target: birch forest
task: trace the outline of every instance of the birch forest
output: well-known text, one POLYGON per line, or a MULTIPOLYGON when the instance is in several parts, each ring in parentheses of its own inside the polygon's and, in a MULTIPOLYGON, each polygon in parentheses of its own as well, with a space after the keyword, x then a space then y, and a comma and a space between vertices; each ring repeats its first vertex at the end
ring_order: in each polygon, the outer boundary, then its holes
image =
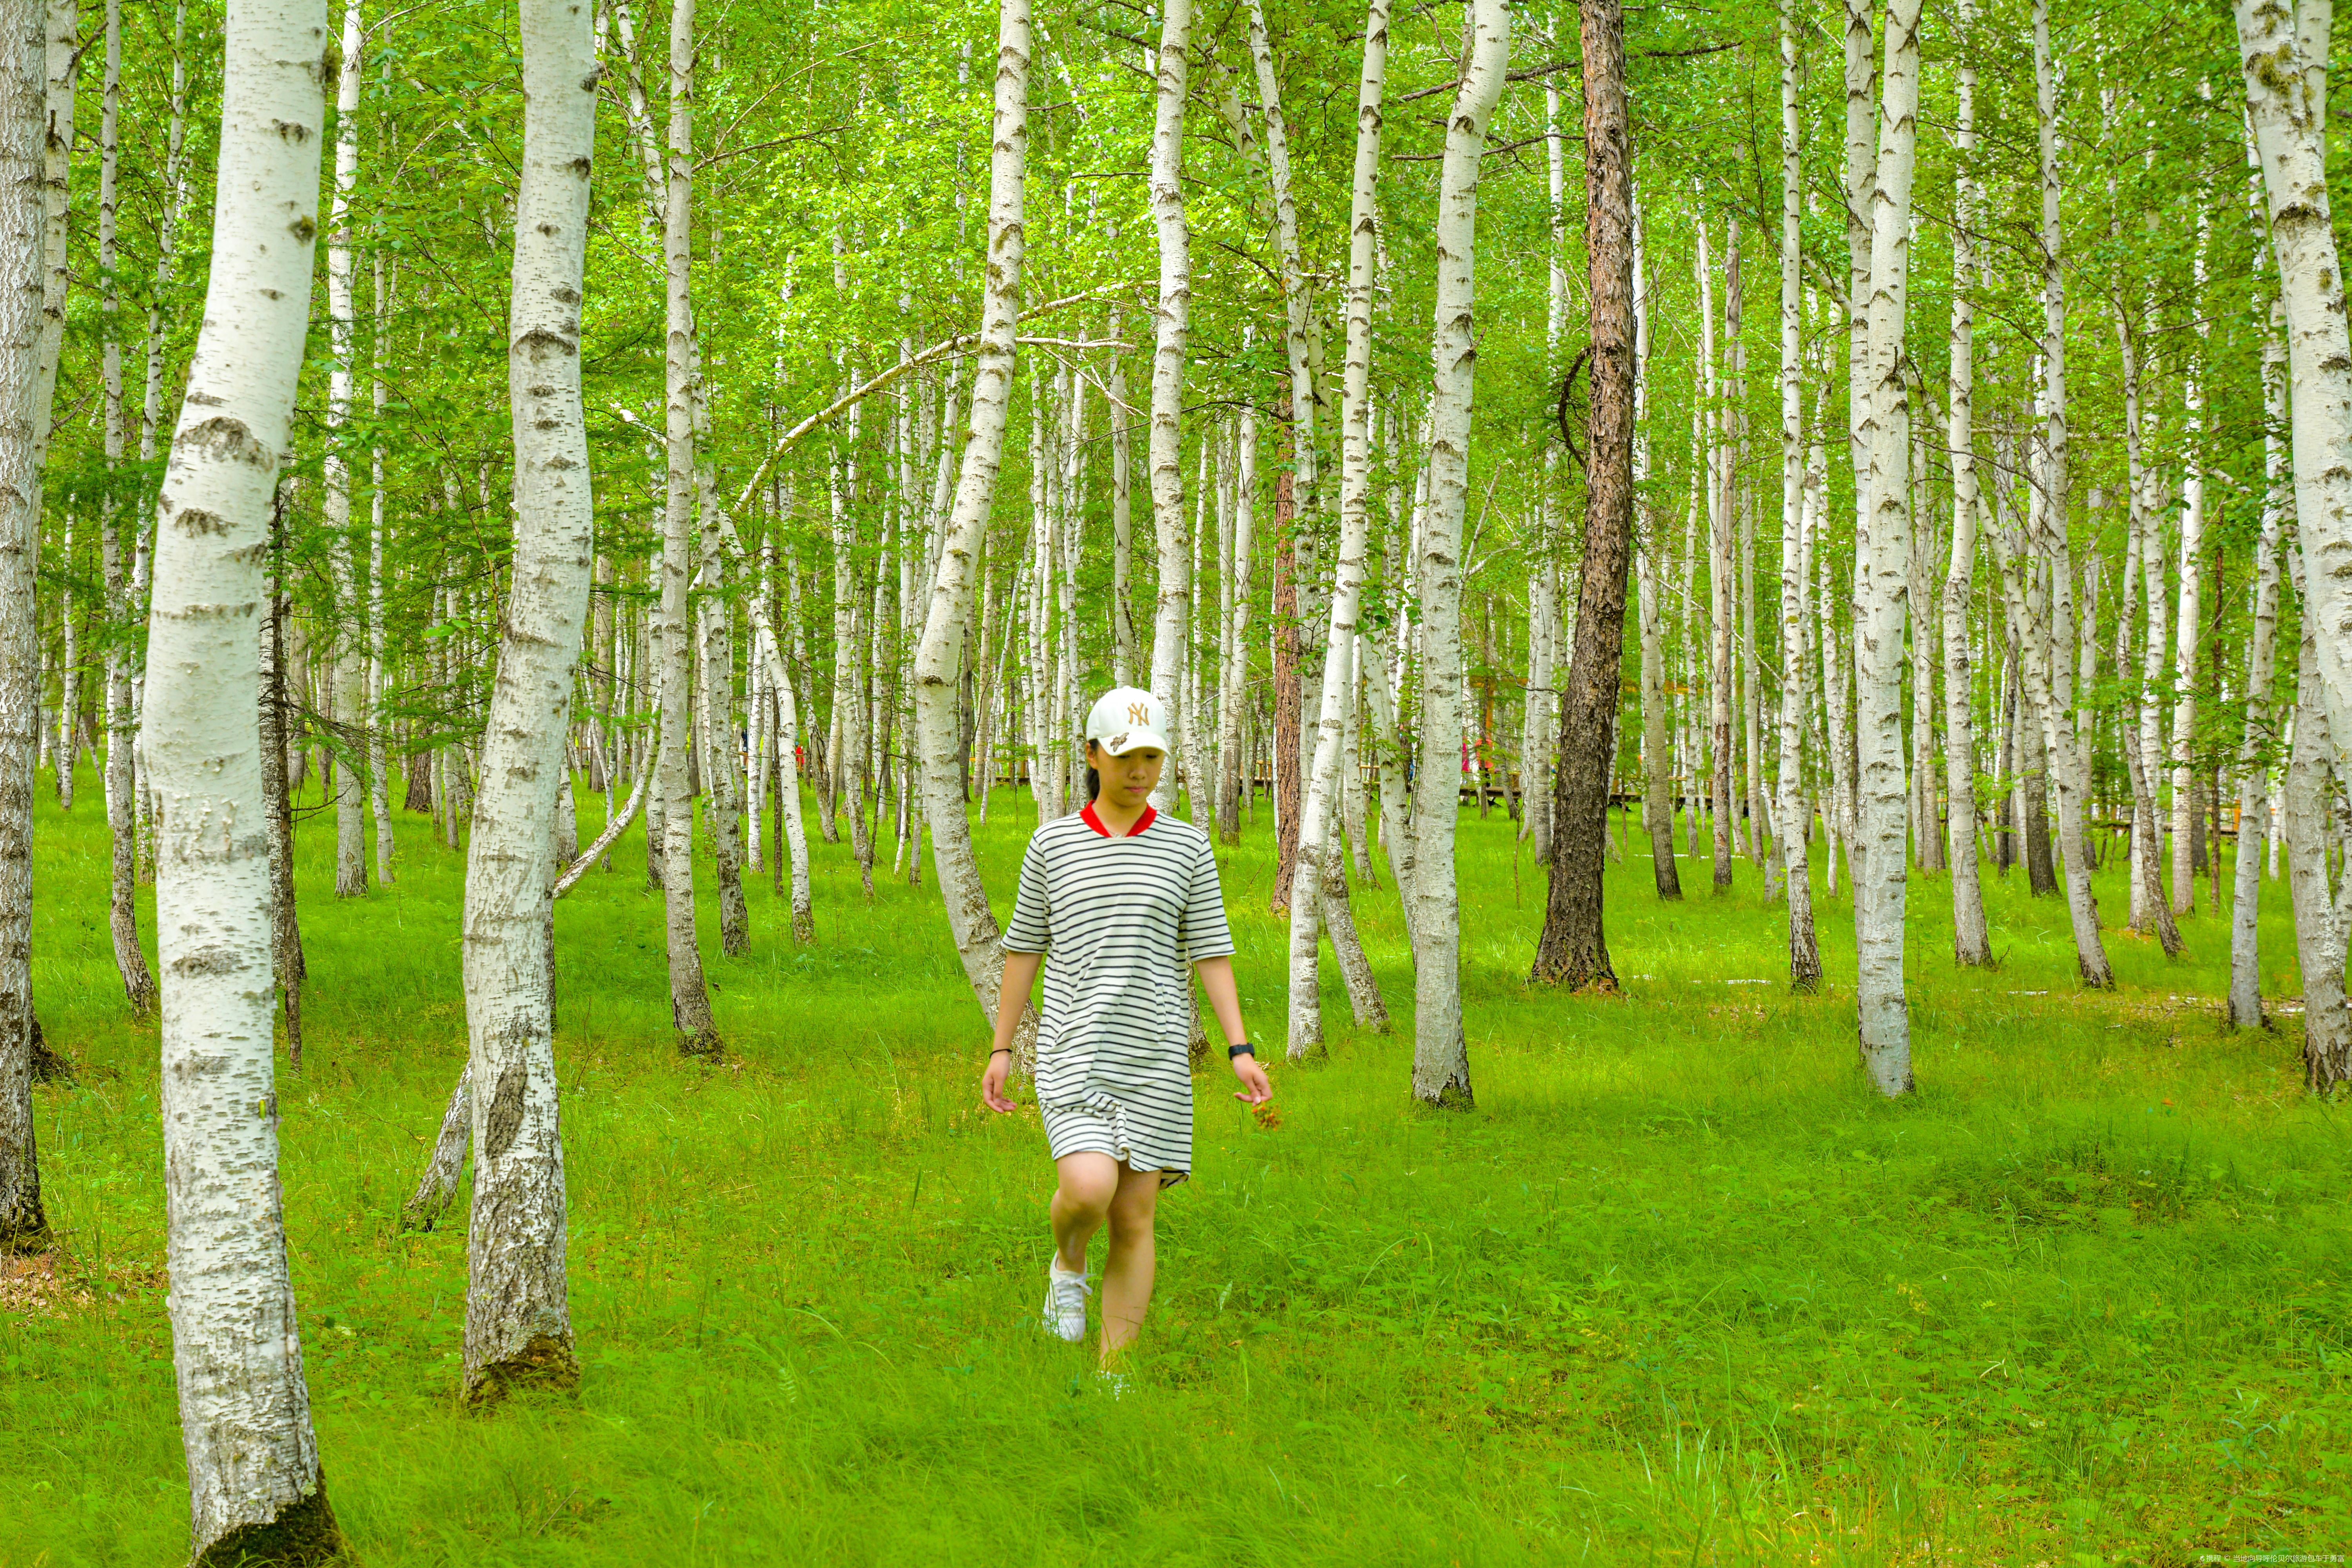
MULTIPOLYGON (((1734 0, 1722 6, 1400 0, 0 0, 0 1563, 534 1562, 2151 1562, 2343 1545, 2352 1337, 2340 1094, 2352 1075, 2352 351, 2329 188, 2329 1, 1734 0), (1087 802, 1085 715, 1115 685, 1164 704, 1171 751, 1153 804, 1214 839, 1245 1014, 1279 1100, 1236 1114, 1204 1077, 1193 1185, 1161 1201, 1164 1278, 1141 1389, 1084 1398, 1026 1318, 1048 1163, 1037 1118, 976 1111, 1023 844, 1087 802)), ((1196 1006, 1196 1072, 1232 1045, 1196 1006)))

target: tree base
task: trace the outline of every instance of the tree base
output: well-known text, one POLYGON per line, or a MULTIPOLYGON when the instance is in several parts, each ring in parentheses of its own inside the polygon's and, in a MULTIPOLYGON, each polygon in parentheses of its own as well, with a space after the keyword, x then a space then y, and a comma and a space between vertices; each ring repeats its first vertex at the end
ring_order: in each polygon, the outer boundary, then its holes
POLYGON ((0 1255, 36 1256, 49 1251, 54 1243, 54 1237, 44 1218, 37 1217, 29 1226, 18 1228, 0 1220, 0 1255))
POLYGON ((680 1033, 677 1044, 678 1054, 682 1057, 715 1061, 724 1055, 723 1042, 715 1028, 705 1027, 680 1033))
POLYGON ((1549 985, 1570 993, 1586 992, 1598 995, 1622 995, 1622 988, 1606 954, 1545 954, 1540 948, 1528 981, 1532 985, 1549 985))
POLYGON ((1423 1109, 1436 1111, 1466 1111, 1475 1110, 1475 1100, 1470 1090, 1461 1085, 1449 1083, 1442 1089, 1434 1098, 1427 1097, 1416 1089, 1414 1097, 1417 1105, 1423 1109))
POLYGON ((49 1048, 40 1037, 37 1026, 31 1045, 30 1076, 34 1083, 72 1083, 77 1075, 69 1059, 49 1048))
POLYGON ((344 1552, 345 1543, 326 1498, 322 1477, 317 1489, 289 1505, 271 1521, 239 1526, 197 1552, 194 1568, 301 1568, 335 1560, 344 1552))
POLYGON ((571 1340, 542 1332, 535 1335, 514 1355, 467 1373, 465 1400, 467 1405, 480 1409, 503 1402, 509 1394, 520 1392, 571 1393, 577 1389, 581 1369, 571 1340))

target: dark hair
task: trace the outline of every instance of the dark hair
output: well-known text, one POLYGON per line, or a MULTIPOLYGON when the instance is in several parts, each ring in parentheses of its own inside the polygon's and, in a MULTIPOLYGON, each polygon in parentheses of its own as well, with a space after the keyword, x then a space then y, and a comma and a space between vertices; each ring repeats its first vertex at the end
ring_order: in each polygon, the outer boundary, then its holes
MULTIPOLYGON (((1085 771, 1085 800, 1090 804, 1098 797, 1100 782, 1098 770, 1089 763, 1085 771)), ((1086 742, 1086 749, 1090 752, 1097 748, 1100 742, 1089 738, 1086 742)))

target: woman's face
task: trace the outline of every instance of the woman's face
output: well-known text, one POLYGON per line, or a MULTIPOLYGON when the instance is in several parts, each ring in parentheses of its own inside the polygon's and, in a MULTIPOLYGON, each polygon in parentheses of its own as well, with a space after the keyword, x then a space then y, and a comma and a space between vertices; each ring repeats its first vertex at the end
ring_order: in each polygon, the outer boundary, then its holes
POLYGON ((1088 763, 1099 774, 1099 798, 1123 811, 1139 812, 1160 780, 1166 753, 1155 748, 1137 748, 1115 756, 1105 752, 1098 742, 1088 742, 1088 763))

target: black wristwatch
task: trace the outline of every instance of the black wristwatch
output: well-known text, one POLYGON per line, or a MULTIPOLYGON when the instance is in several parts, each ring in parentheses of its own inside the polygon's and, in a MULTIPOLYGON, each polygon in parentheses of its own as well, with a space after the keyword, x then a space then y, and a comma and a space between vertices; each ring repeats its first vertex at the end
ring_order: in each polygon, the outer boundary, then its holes
POLYGON ((1244 1055, 1254 1056, 1254 1047, 1247 1041, 1229 1047, 1228 1052, 1229 1061, 1244 1055))

